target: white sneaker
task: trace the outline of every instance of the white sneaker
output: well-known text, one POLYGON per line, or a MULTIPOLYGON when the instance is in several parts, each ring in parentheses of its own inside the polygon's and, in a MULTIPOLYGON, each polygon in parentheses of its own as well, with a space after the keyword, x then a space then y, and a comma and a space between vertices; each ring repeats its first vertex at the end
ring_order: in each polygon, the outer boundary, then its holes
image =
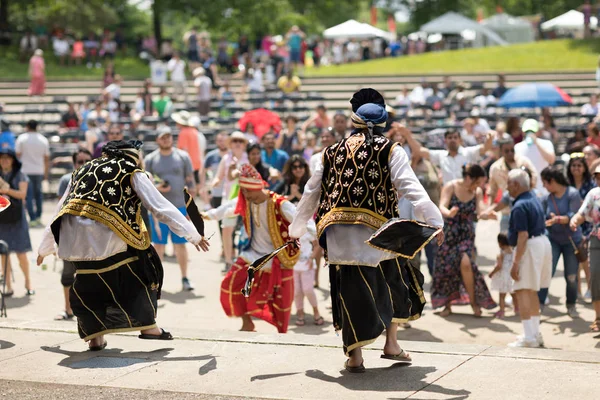
MULTIPOLYGON (((542 336, 541 332, 536 335, 536 340, 538 345, 540 345, 537 347, 545 347, 544 342, 543 336, 542 336)), ((524 335, 518 335, 517 338, 517 340, 525 340, 524 335)))
POLYGON ((508 344, 508 347, 517 348, 536 348, 541 347, 536 339, 531 340, 526 338, 522 336, 518 336, 516 341, 508 344))
POLYGON ((545 306, 550 304, 549 296, 548 298, 547 296, 544 302, 544 304, 545 306))
POLYGON ((592 298, 590 289, 588 289, 584 295, 583 298, 586 302, 591 302, 592 298))

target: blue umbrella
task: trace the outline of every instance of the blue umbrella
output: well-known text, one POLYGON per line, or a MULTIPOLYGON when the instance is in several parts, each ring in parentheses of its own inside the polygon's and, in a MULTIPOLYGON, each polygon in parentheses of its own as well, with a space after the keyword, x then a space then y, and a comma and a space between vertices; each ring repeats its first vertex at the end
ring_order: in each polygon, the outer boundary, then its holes
POLYGON ((572 100, 570 96, 561 89, 549 83, 527 83, 508 90, 501 98, 497 105, 506 108, 527 108, 544 107, 567 106, 572 104, 572 100))

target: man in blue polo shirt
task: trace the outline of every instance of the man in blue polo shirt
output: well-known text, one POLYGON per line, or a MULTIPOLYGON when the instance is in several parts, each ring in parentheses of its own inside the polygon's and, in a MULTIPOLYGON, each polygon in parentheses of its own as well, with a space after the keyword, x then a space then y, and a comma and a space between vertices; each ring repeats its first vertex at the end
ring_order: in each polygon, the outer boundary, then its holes
POLYGON ((289 158, 289 155, 285 151, 275 148, 276 144, 275 135, 272 133, 266 133, 262 138, 262 143, 263 147, 262 154, 262 158, 263 162, 267 164, 281 172, 283 171, 284 166, 286 162, 289 158))
POLYGON ((513 288, 518 303, 520 316, 524 330, 524 334, 518 337, 516 341, 510 344, 511 347, 543 347, 543 339, 539 330, 540 318, 540 305, 537 293, 540 289, 549 287, 552 271, 552 252, 550 243, 545 234, 545 215, 541 204, 537 198, 530 190, 530 179, 526 171, 519 169, 514 169, 509 172, 507 188, 511 197, 515 198, 511 211, 509 221, 508 238, 509 244, 515 248, 511 276, 515 280, 513 288))

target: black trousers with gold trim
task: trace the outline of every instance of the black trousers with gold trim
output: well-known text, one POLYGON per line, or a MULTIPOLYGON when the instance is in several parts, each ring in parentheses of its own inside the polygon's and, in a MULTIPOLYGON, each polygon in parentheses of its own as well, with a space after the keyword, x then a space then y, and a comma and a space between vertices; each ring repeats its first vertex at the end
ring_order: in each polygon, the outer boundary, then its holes
POLYGON ((70 290, 70 298, 71 306, 78 322, 78 329, 80 337, 87 341, 101 335, 118 332, 135 331, 152 328, 156 326, 155 320, 157 307, 158 289, 162 282, 153 282, 152 276, 162 276, 162 265, 148 252, 146 256, 150 260, 140 261, 145 252, 133 251, 126 251, 99 261, 75 261, 76 273, 75 280, 70 290), (150 274, 145 268, 153 269, 150 274), (156 270, 160 270, 161 274, 155 274, 156 270))
POLYGON ((422 289, 424 279, 422 274, 408 264, 406 259, 399 258, 384 261, 376 267, 351 265, 330 265, 330 272, 332 306, 335 328, 341 329, 345 355, 349 355, 353 349, 367 345, 375 341, 392 322, 399 323, 419 319, 425 304, 425 300, 422 289))

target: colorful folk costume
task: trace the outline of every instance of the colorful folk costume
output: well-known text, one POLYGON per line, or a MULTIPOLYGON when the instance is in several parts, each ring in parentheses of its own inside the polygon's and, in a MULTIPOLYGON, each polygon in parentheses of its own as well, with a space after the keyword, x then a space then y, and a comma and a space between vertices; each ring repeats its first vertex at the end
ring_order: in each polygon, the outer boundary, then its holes
MULTIPOLYGON (((306 187, 295 218, 290 227, 290 236, 299 239, 305 232, 306 222, 317 212, 317 232, 320 244, 325 250, 330 269, 332 308, 335 328, 342 331, 343 347, 347 357, 354 350, 375 341, 392 322, 399 323, 419 318, 425 303, 422 287, 423 277, 419 271, 409 266, 405 257, 412 257, 423 247, 426 240, 404 257, 397 256, 403 252, 367 244, 370 238, 391 219, 398 218, 398 192, 411 202, 417 218, 436 228, 444 225, 440 210, 431 201, 410 167, 410 160, 402 148, 381 135, 387 119, 384 98, 374 89, 362 89, 351 99, 353 131, 349 137, 325 149, 322 158, 306 187)), ((399 242, 404 232, 400 230, 399 242)), ((417 227, 416 223, 405 221, 417 227)))
POLYGON ((74 264, 76 268, 76 278, 70 290, 70 300, 73 311, 77 318, 80 337, 87 341, 108 333, 147 330, 156 327, 157 300, 160 296, 163 277, 163 270, 160 259, 151 245, 149 236, 141 215, 141 204, 162 222, 166 224, 177 234, 198 245, 202 238, 192 224, 168 201, 158 191, 145 172, 138 168, 140 141, 113 141, 104 146, 102 157, 91 161, 74 171, 69 185, 58 205, 56 214, 46 229, 39 250, 41 258, 54 253, 56 243, 58 257, 74 264))
POLYGON ((226 315, 233 317, 241 317, 247 315, 259 318, 275 326, 279 333, 287 333, 294 293, 293 280, 293 268, 299 257, 299 250, 293 246, 287 247, 265 265, 255 274, 249 297, 245 297, 242 292, 248 275, 248 268, 252 263, 283 245, 289 240, 288 227, 295 215, 295 206, 280 195, 265 191, 265 182, 255 168, 245 163, 241 168, 239 180, 240 191, 237 199, 233 199, 216 209, 206 212, 206 218, 219 220, 237 215, 242 217, 248 240, 222 282, 220 300, 226 315), (268 193, 266 201, 257 204, 248 200, 244 195, 244 191, 264 191, 268 193))

